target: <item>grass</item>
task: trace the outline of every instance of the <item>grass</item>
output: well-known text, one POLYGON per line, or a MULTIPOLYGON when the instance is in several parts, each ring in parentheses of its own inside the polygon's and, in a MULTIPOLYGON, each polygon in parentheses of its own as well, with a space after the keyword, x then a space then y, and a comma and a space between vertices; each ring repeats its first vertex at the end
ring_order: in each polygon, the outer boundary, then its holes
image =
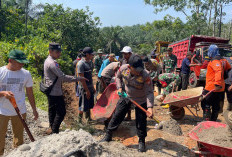
POLYGON ((39 88, 39 84, 41 80, 42 79, 37 78, 33 78, 34 84, 33 88, 36 104, 37 108, 39 108, 46 111, 48 110, 48 101, 46 95, 41 92, 39 88))

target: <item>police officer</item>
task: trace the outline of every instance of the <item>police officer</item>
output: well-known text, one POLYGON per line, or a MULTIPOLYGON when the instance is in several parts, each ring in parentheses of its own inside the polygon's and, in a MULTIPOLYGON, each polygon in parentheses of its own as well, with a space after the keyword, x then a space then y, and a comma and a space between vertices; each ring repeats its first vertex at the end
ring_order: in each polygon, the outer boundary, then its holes
POLYGON ((106 130, 106 134, 102 140, 101 141, 101 142, 106 141, 108 142, 112 140, 112 132, 117 129, 120 124, 123 120, 126 114, 130 108, 131 102, 128 100, 131 99, 135 101, 140 104, 143 108, 147 109, 151 114, 146 116, 146 113, 145 113, 140 109, 136 107, 135 109, 136 117, 136 126, 137 132, 139 139, 139 149, 137 149, 141 152, 145 152, 145 138, 147 135, 147 119, 146 121, 147 116, 152 116, 153 112, 154 97, 151 79, 149 75, 148 71, 144 70, 144 68, 142 60, 139 56, 135 55, 132 55, 129 60, 129 64, 122 65, 118 71, 116 77, 116 81, 117 87, 119 92, 122 92, 123 84, 125 88, 125 92, 127 93, 129 99, 121 97, 116 106, 116 109, 112 117, 106 130))
POLYGON ((65 104, 63 96, 62 87, 62 82, 74 82, 83 80, 87 80, 86 78, 80 77, 77 78, 73 76, 65 75, 61 70, 56 60, 60 57, 61 53, 61 45, 57 43, 50 43, 49 46, 49 55, 45 61, 44 64, 44 74, 45 84, 49 86, 51 86, 56 79, 58 79, 57 80, 50 94, 48 96, 47 94, 49 106, 48 110, 49 120, 49 121, 51 129, 47 130, 47 134, 55 133, 59 133, 59 129, 60 125, 63 120, 66 113, 65 104))
POLYGON ((170 46, 167 50, 167 55, 164 57, 163 62, 163 73, 172 73, 174 72, 177 65, 177 58, 172 52, 173 50, 170 46))

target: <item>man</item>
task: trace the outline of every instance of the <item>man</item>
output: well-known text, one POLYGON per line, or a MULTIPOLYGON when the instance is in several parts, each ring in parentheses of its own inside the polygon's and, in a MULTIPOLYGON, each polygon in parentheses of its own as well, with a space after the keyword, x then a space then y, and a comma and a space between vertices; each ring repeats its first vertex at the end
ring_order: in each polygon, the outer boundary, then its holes
MULTIPOLYGON (((228 73, 228 77, 225 81, 225 90, 227 97, 228 105, 227 110, 231 111, 232 109, 232 71, 231 69, 228 73)), ((228 57, 227 59, 228 63, 232 66, 232 57, 228 57)))
POLYGON ((81 48, 78 53, 77 57, 73 62, 73 66, 75 70, 76 68, 77 63, 81 60, 82 56, 81 55, 83 50, 81 48))
POLYGON ((116 109, 112 117, 106 130, 106 134, 102 140, 100 141, 106 141, 108 142, 112 140, 112 133, 116 130, 123 120, 126 114, 130 108, 131 102, 128 100, 131 99, 135 101, 140 104, 143 108, 147 109, 151 114, 146 116, 146 113, 145 113, 140 109, 136 107, 135 109, 136 113, 136 126, 137 132, 139 139, 139 149, 137 149, 141 152, 145 152, 145 138, 147 135, 147 129, 146 131, 147 123, 147 119, 146 121, 147 116, 151 117, 153 113, 154 94, 153 93, 151 78, 149 77, 149 73, 145 70, 144 69, 142 61, 140 57, 136 55, 132 55, 129 60, 129 65, 127 64, 121 66, 117 73, 116 78, 116 82, 118 90, 118 92, 123 92, 123 85, 124 85, 125 91, 129 98, 125 98, 121 97, 116 106, 116 109), (124 84, 121 83, 123 81, 124 84))
MULTIPOLYGON (((122 65, 127 64, 128 64, 128 62, 133 53, 132 49, 130 48, 132 47, 126 46, 121 50, 121 52, 123 56, 123 58, 122 65)), ((131 119, 131 110, 132 109, 128 110, 127 117, 125 119, 126 121, 130 121, 131 119)))
POLYGON ((50 94, 47 95, 48 99, 49 106, 48 108, 49 122, 51 129, 47 130, 47 134, 55 133, 59 133, 59 128, 61 123, 64 119, 66 112, 64 98, 63 99, 62 84, 64 82, 76 82, 81 80, 85 80, 85 78, 66 75, 63 73, 59 67, 59 65, 56 60, 56 59, 60 58, 61 52, 61 48, 60 44, 56 43, 50 43, 49 46, 49 55, 45 61, 44 64, 44 75, 45 83, 47 86, 51 86, 55 80, 57 80, 53 87, 50 94))
POLYGON ((167 50, 167 55, 164 57, 163 62, 163 73, 171 73, 175 72, 175 70, 177 63, 177 57, 173 54, 172 53, 173 50, 170 46, 167 50))
POLYGON ((122 65, 127 64, 128 64, 129 59, 133 53, 131 47, 127 46, 126 46, 121 50, 122 56, 123 54, 123 59, 124 59, 122 63, 122 65))
POLYGON ((203 119, 208 121, 208 120, 212 121, 216 121, 217 119, 220 108, 220 101, 223 96, 225 87, 224 75, 225 71, 231 69, 231 67, 229 63, 225 61, 225 65, 222 65, 220 53, 219 55, 219 48, 215 45, 210 45, 209 49, 208 50, 208 55, 210 59, 210 61, 207 68, 206 79, 206 84, 205 88, 203 92, 203 95, 205 95, 209 92, 213 90, 214 90, 211 94, 202 101, 201 105, 203 112, 203 119), (211 111, 211 107, 212 109, 212 114, 211 111))
POLYGON ((190 52, 189 51, 184 59, 183 58, 181 69, 181 76, 182 86, 182 90, 186 90, 188 86, 188 83, 190 71, 190 67, 192 66, 201 65, 199 64, 191 64, 190 62, 192 57, 192 53, 190 52))
POLYGON ((95 67, 96 71, 97 75, 99 71, 103 62, 103 56, 102 58, 103 53, 102 49, 98 49, 97 54, 99 55, 95 57, 94 62, 95 67))
MULTIPOLYGON (((161 96, 159 101, 161 102, 165 99, 166 95, 167 95, 173 91, 180 83, 181 81, 179 75, 180 74, 169 73, 165 73, 158 76, 160 77, 158 78, 160 83, 164 89, 163 90, 162 96, 161 96)), ((168 106, 164 107, 166 108, 170 107, 168 106)))
POLYGON ((105 60, 104 60, 98 73, 98 79, 99 79, 101 83, 99 84, 98 91, 96 92, 101 93, 104 91, 103 85, 103 82, 101 76, 102 71, 104 70, 106 66, 110 64, 111 62, 115 62, 116 61, 115 56, 115 54, 111 53, 113 54, 109 54, 109 58, 105 60))
POLYGON ((34 120, 37 120, 38 114, 36 108, 34 96, 33 91, 33 87, 32 89, 33 83, 32 78, 30 72, 23 68, 24 64, 28 63, 26 56, 22 51, 18 50, 12 50, 9 54, 9 62, 7 65, 0 68, 0 156, 4 154, 5 140, 6 134, 9 120, 11 120, 13 132, 13 146, 16 147, 23 144, 23 134, 24 128, 12 105, 9 100, 14 97, 21 113, 24 119, 26 119, 26 114, 25 93, 25 88, 27 95, 28 99, 33 111, 34 120))
POLYGON ((115 75, 115 74, 119 68, 120 66, 120 62, 114 62, 110 63, 110 64, 106 66, 106 68, 102 71, 101 76, 103 83, 103 88, 105 89, 110 83, 112 79, 115 75))
POLYGON ((84 112, 85 114, 85 118, 87 121, 91 121, 92 120, 91 117, 90 109, 92 109, 94 105, 94 93, 96 92, 94 87, 93 84, 92 74, 93 68, 92 60, 94 56, 94 53, 91 47, 86 47, 83 49, 82 60, 78 62, 78 67, 77 71, 79 76, 84 77, 88 79, 88 81, 82 80, 84 81, 81 81, 78 87, 79 89, 79 117, 78 121, 81 123, 82 122, 83 114, 84 112))

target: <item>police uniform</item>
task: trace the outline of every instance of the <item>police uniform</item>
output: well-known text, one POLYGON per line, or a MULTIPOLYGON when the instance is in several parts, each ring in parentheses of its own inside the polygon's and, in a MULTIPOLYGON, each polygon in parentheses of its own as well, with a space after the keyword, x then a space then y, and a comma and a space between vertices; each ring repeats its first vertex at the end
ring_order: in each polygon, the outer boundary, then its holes
MULTIPOLYGON (((107 128, 107 133, 112 133, 112 131, 116 130, 120 124, 123 120, 126 114, 130 108, 131 102, 128 100, 131 99, 135 101, 139 104, 145 109, 153 107, 154 99, 153 89, 151 79, 147 70, 142 70, 140 75, 139 76, 133 75, 130 73, 129 64, 124 64, 126 65, 122 65, 118 71, 116 76, 116 80, 117 88, 122 88, 123 84, 128 97, 129 98, 120 98, 116 106, 116 109, 111 119, 107 128)), ((146 131, 147 122, 146 117, 147 119, 146 113, 145 113, 140 109, 136 107, 135 106, 136 118, 136 125, 137 133, 140 140, 141 138, 143 142, 145 142, 145 138, 147 135, 147 129, 146 131)), ((134 56, 130 56, 132 57, 131 60, 134 56)))
MULTIPOLYGON (((63 120, 66 113, 65 104, 63 96, 62 87, 62 82, 75 82, 79 80, 80 79, 73 76, 65 75, 61 70, 56 60, 49 55, 45 61, 44 64, 44 74, 45 84, 49 86, 51 86, 55 80, 57 78, 58 78, 50 94, 48 96, 47 94, 49 106, 48 110, 50 127, 51 127, 53 133, 59 133, 59 129, 60 125, 63 120)), ((49 45, 49 49, 56 50, 60 50, 61 52, 61 47, 59 44, 55 43, 50 43, 49 45)))
POLYGON ((163 60, 163 68, 166 74, 167 73, 171 73, 175 71, 175 68, 177 64, 177 57, 173 54, 169 55, 171 56, 165 56, 163 60))

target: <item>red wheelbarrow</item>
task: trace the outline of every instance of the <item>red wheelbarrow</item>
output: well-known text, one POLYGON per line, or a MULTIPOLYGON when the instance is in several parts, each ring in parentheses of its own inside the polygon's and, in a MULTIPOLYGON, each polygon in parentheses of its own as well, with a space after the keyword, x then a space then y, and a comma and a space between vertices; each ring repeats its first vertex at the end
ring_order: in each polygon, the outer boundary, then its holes
POLYGON ((205 156, 208 157, 213 157, 217 155, 218 156, 225 156, 232 157, 232 148, 224 147, 216 145, 211 144, 204 141, 199 137, 199 134, 203 131, 211 129, 211 127, 218 128, 226 128, 227 125, 222 123, 210 121, 207 121, 199 123, 196 127, 191 130, 189 134, 190 138, 197 141, 197 145, 199 150, 192 150, 194 149, 190 150, 197 155, 201 157, 205 156))
POLYGON ((197 112, 201 110, 200 109, 198 103, 204 99, 206 97, 213 91, 211 91, 204 96, 202 95, 203 87, 196 87, 198 88, 193 88, 176 92, 170 94, 166 96, 163 102, 163 104, 169 104, 170 108, 169 106, 170 115, 173 119, 177 120, 181 120, 185 115, 185 112, 184 107, 185 107, 191 112, 194 117, 199 117, 197 112), (196 116, 193 112, 188 106, 189 105, 190 105, 195 108, 196 114, 196 116))
POLYGON ((95 105, 92 111, 92 114, 94 119, 102 122, 106 120, 111 117, 116 107, 116 105, 118 101, 120 98, 118 94, 117 93, 117 88, 115 83, 110 83, 112 84, 108 85, 95 105))

